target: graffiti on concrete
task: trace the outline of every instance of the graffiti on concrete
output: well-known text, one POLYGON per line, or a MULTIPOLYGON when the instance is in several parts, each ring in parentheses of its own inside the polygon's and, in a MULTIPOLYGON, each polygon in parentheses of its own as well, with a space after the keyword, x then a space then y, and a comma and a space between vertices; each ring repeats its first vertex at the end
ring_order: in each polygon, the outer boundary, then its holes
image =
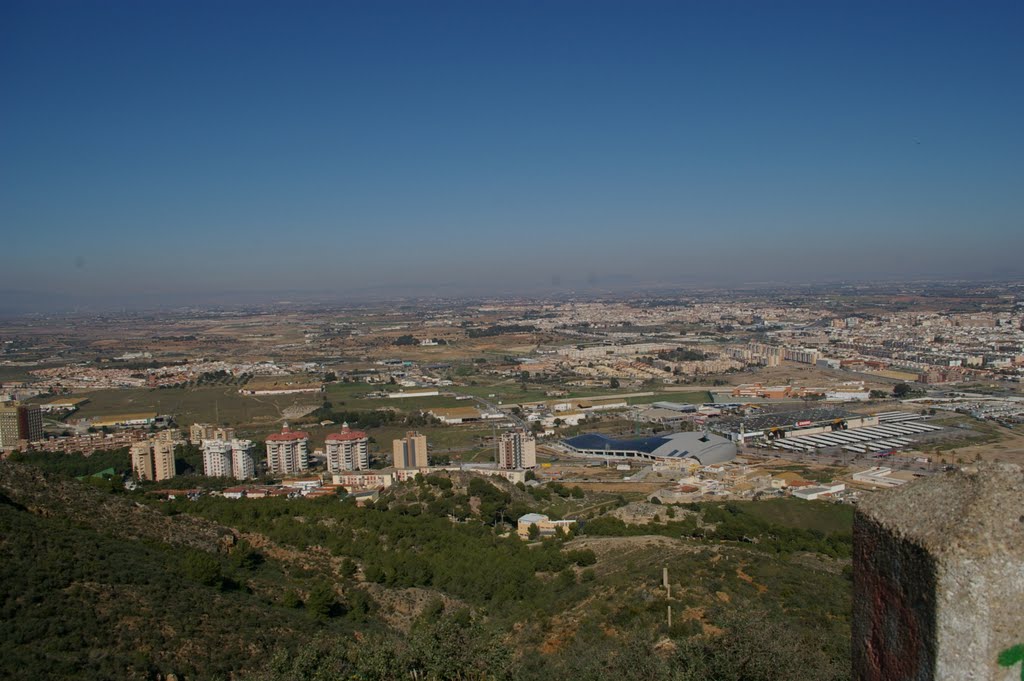
MULTIPOLYGON (((998 664, 1002 667, 1011 667, 1020 662, 1024 663, 1024 644, 1018 644, 1000 652, 998 656, 998 664)), ((1024 681, 1024 664, 1022 664, 1021 673, 1021 679, 1024 681)))

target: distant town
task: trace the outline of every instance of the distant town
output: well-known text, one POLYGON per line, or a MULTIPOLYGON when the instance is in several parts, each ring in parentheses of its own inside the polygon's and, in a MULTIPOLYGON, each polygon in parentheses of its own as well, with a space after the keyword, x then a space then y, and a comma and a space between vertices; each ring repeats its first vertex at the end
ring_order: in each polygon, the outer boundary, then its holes
POLYGON ((153 314, 34 316, 5 320, 0 328, 0 447, 6 455, 40 453, 81 455, 128 448, 132 463, 126 486, 151 485, 162 495, 246 497, 351 495, 362 505, 396 483, 442 471, 501 477, 521 486, 563 484, 644 504, 782 496, 856 503, 861 495, 982 459, 1020 461, 1024 455, 1020 426, 1024 419, 1024 287, 1015 284, 960 287, 903 284, 752 292, 707 292, 683 296, 564 300, 408 301, 385 307, 270 306, 266 308, 168 311, 153 314))

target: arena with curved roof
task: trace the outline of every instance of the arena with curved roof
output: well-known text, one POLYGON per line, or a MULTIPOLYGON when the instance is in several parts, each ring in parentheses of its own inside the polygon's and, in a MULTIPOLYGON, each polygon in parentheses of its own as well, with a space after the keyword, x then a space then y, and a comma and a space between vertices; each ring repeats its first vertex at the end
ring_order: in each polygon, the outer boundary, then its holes
POLYGON ((611 459, 639 459, 654 462, 665 462, 689 458, 696 460, 703 465, 723 463, 734 459, 737 452, 735 444, 729 440, 714 434, 699 432, 682 432, 663 435, 632 439, 617 439, 598 434, 585 434, 563 440, 563 444, 576 454, 611 459))

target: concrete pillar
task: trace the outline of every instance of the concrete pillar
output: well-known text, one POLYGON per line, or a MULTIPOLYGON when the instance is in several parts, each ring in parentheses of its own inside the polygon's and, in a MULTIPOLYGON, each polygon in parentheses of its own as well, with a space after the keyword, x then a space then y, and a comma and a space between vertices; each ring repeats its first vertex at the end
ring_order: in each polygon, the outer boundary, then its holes
POLYGON ((940 474, 872 495, 858 506, 854 522, 854 590, 852 636, 853 678, 857 681, 1014 681, 1024 678, 1021 667, 1024 647, 1024 471, 1014 465, 988 465, 978 469, 940 474))

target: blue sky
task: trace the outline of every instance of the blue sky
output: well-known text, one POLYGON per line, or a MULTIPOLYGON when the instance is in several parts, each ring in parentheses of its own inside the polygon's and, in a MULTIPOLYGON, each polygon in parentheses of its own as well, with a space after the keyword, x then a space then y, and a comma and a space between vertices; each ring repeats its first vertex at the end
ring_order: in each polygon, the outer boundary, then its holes
POLYGON ((1024 239, 1024 3, 778 2, 282 2, 188 1, 104 2, 7 1, 0 8, 0 220, 4 235, 0 289, 74 296, 203 296, 223 292, 329 291, 354 297, 368 291, 489 293, 628 284, 710 284, 910 276, 1020 276, 1024 239))

